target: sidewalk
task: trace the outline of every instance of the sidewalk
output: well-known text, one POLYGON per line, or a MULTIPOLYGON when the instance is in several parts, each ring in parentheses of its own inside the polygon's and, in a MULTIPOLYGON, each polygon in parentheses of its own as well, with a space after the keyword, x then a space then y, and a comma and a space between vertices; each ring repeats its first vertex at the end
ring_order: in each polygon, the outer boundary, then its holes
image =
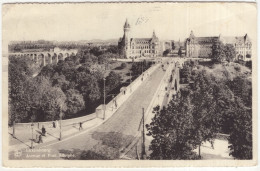
MULTIPOLYGON (((9 151, 18 150, 31 147, 32 139, 32 130, 28 129, 26 129, 21 130, 16 130, 16 135, 15 139, 10 133, 10 129, 9 132, 9 142, 10 146, 9 147, 9 151)), ((62 140, 66 139, 67 138, 72 135, 76 135, 83 132, 89 131, 90 129, 102 124, 105 121, 99 118, 96 118, 82 124, 83 129, 79 131, 79 125, 73 125, 66 127, 62 127, 62 140)), ((46 128, 46 132, 47 130, 46 136, 42 136, 43 142, 44 143, 37 143, 38 139, 35 138, 40 136, 41 130, 39 129, 34 129, 33 132, 33 147, 36 148, 43 146, 48 143, 52 142, 59 141, 60 135, 60 129, 58 128, 46 128)))
MULTIPOLYGON (((16 129, 15 132, 15 139, 12 135, 13 128, 9 128, 8 133, 9 131, 9 151, 19 150, 27 148, 31 148, 32 140, 32 136, 33 138, 33 146, 34 148, 38 148, 43 147, 51 143, 58 142, 60 137, 60 128, 58 127, 54 128, 49 125, 50 126, 45 126, 46 130, 47 131, 46 136, 42 136, 43 141, 44 142, 39 144, 38 142, 38 138, 41 133, 41 127, 36 129, 33 129, 33 135, 32 133, 32 129, 30 128, 20 129, 16 129)), ((71 123, 69 124, 67 123, 62 126, 62 141, 71 137, 73 137, 79 134, 84 133, 102 124, 108 120, 118 109, 119 108, 110 108, 106 110, 106 116, 105 121, 104 119, 95 117, 85 122, 82 122, 82 125, 83 129, 79 130, 79 124, 77 123, 71 123)))

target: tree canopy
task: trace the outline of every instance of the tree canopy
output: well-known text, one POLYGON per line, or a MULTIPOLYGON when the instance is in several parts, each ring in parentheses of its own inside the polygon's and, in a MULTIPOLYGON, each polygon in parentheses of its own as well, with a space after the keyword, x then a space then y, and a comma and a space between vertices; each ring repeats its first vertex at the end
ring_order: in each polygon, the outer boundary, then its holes
POLYGON ((147 125, 148 133, 153 139, 149 148, 152 152, 150 156, 151 159, 196 159, 200 158, 200 149, 198 154, 194 153, 195 148, 200 148, 203 142, 208 141, 214 141, 218 133, 230 134, 228 140, 231 145, 229 147, 230 153, 234 158, 241 159, 252 159, 252 83, 246 78, 239 76, 233 79, 227 78, 220 80, 215 78, 215 76, 203 69, 198 71, 195 63, 193 64, 185 64, 186 68, 182 69, 180 74, 190 78, 189 84, 182 88, 178 94, 177 97, 172 99, 166 108, 161 109, 158 107, 154 108, 154 116, 151 123, 147 125))

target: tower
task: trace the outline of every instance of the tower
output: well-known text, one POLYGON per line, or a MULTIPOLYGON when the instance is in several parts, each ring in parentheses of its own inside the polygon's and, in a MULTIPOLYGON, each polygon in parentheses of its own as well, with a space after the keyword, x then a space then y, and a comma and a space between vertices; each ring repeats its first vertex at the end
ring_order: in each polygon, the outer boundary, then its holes
POLYGON ((130 23, 129 25, 127 18, 126 21, 124 25, 124 39, 125 53, 125 57, 128 58, 130 54, 130 23))
POLYGON ((124 25, 124 35, 125 39, 129 39, 130 37, 129 38, 130 30, 130 23, 129 25, 127 18, 126 21, 124 25))

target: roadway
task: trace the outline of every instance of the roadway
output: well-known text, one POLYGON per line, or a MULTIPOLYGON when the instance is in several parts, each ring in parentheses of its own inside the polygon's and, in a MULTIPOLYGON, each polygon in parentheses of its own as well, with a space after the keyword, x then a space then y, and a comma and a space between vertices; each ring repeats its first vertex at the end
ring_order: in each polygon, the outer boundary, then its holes
MULTIPOLYGON (((113 116, 101 125, 89 131, 83 132, 82 134, 76 135, 72 138, 50 144, 46 144, 42 149, 47 149, 45 150, 49 152, 45 155, 31 156, 27 157, 29 152, 24 152, 22 158, 25 159, 63 159, 67 157, 64 156, 69 156, 68 158, 75 159, 79 159, 79 157, 83 151, 90 151, 94 154, 98 154, 107 157, 109 156, 109 159, 117 159, 124 149, 126 147, 134 140, 142 117, 142 108, 146 109, 149 105, 165 73, 160 66, 158 69, 151 74, 150 78, 146 79, 140 86, 114 114, 113 116)), ((35 155, 38 153, 32 153, 35 155)))

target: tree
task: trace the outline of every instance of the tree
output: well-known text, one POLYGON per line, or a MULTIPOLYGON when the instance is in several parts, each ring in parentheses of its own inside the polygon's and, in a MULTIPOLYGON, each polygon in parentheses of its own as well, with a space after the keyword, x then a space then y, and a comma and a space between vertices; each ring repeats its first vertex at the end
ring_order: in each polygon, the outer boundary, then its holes
POLYGON ((190 95, 192 104, 194 107, 192 113, 193 111, 193 115, 194 123, 193 121, 194 130, 193 135, 195 135, 196 139, 196 144, 198 145, 199 149, 199 157, 200 155, 200 147, 203 141, 208 141, 214 139, 215 139, 216 133, 218 133, 220 129, 221 118, 220 114, 216 112, 216 102, 214 99, 214 93, 217 85, 212 75, 207 75, 205 70, 198 72, 191 87, 192 92, 190 95))
POLYGON ((42 99, 43 99, 40 108, 42 112, 42 116, 38 115, 38 118, 41 118, 42 121, 51 121, 59 119, 64 117, 64 113, 67 109, 67 106, 65 102, 66 98, 66 96, 63 92, 59 87, 53 87, 48 91, 43 94, 42 99))
POLYGON ((113 53, 114 54, 118 54, 119 52, 118 46, 112 45, 111 45, 107 48, 106 52, 113 53))
POLYGON ((227 81, 227 85, 234 94, 235 96, 239 97, 243 101, 244 105, 248 107, 252 107, 252 82, 247 79, 240 76, 238 76, 231 80, 227 81))
POLYGON ((232 127, 231 125, 230 135, 228 140, 231 145, 229 146, 230 150, 230 155, 238 159, 252 159, 253 154, 252 153, 252 144, 253 146, 252 137, 252 110, 251 108, 247 108, 243 103, 240 98, 236 98, 234 106, 233 118, 232 127))
POLYGON ((236 54, 235 47, 231 44, 226 44, 225 47, 225 51, 224 49, 226 58, 226 60, 229 62, 235 61, 234 60, 236 56, 236 54))
POLYGON ((95 56, 98 56, 102 54, 103 53, 98 47, 95 47, 91 48, 89 52, 95 56))
POLYGON ((65 93, 69 88, 69 81, 67 81, 64 75, 58 75, 58 73, 55 73, 52 79, 52 85, 55 87, 60 87, 65 93))
POLYGON ((105 91, 109 92, 111 91, 121 84, 121 76, 113 71, 112 70, 106 78, 106 86, 107 90, 105 91))
POLYGON ((170 49, 166 49, 163 53, 163 56, 167 56, 170 52, 170 49))
POLYGON ((212 60, 215 62, 221 62, 225 60, 226 59, 225 48, 224 44, 222 42, 218 41, 216 42, 214 42, 212 46, 212 60))
POLYGON ((236 55, 236 52, 234 46, 231 44, 227 44, 225 46, 222 42, 218 41, 216 42, 214 42, 212 48, 212 58, 214 62, 221 62, 226 61, 230 62, 234 60, 236 55))
POLYGON ((89 66, 93 64, 98 62, 98 58, 93 54, 89 53, 85 54, 82 55, 80 63, 85 63, 89 65, 89 66))
POLYGON ((192 151, 195 148, 193 132, 193 125, 192 106, 190 103, 190 99, 185 97, 175 100, 171 100, 171 101, 167 108, 160 109, 158 105, 154 110, 155 114, 150 124, 146 126, 148 130, 148 136, 152 136, 153 139, 149 148, 152 152, 150 155, 150 159, 155 160, 161 159, 165 159, 169 160, 172 159, 176 160, 191 159, 197 159, 196 153, 192 151))
POLYGON ((67 106, 67 111, 65 112, 65 116, 66 118, 70 118, 74 116, 75 116, 76 113, 84 109, 85 107, 85 103, 83 97, 77 90, 73 89, 70 89, 66 91, 66 102, 65 102, 67 106))
POLYGON ((178 51, 178 56, 182 57, 182 51, 181 46, 178 51))
POLYGON ((18 57, 10 56, 9 58, 8 75, 8 79, 9 109, 9 124, 12 124, 13 121, 20 122, 27 118, 28 116, 28 109, 29 107, 25 99, 25 94, 26 92, 24 87, 24 83, 28 81, 39 68, 39 66, 29 59, 25 57, 18 57))

